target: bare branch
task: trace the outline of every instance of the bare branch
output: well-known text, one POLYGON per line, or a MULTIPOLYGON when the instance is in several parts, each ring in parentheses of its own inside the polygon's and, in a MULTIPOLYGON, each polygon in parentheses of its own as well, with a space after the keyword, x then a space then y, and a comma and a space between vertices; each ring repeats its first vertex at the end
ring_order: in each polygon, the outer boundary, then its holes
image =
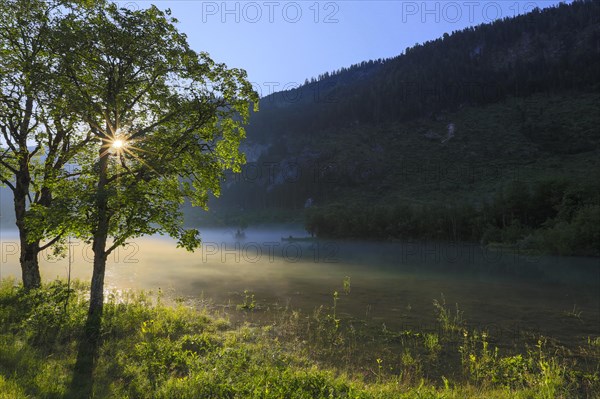
POLYGON ((47 243, 41 246, 40 247, 40 252, 50 247, 60 240, 64 235, 65 232, 63 230, 62 232, 47 243))

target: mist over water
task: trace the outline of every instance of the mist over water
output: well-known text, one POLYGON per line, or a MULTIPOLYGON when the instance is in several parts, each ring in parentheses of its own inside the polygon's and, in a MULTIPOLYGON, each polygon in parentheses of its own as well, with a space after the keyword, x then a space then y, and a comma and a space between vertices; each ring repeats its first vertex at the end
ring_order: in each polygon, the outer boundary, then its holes
MULTIPOLYGON (((432 301, 443 296, 451 308, 457 303, 469 324, 504 334, 515 334, 523 330, 538 332, 558 338, 567 345, 596 333, 600 320, 600 273, 597 259, 527 255, 508 251, 488 251, 473 243, 331 241, 327 240, 281 240, 290 237, 308 237, 299 226, 279 226, 268 228, 247 228, 244 238, 236 238, 236 229, 214 228, 201 229, 203 246, 193 254, 178 248, 171 238, 153 236, 134 240, 111 255, 107 266, 106 287, 110 290, 142 289, 162 291, 173 297, 209 298, 217 304, 241 303, 243 290, 252 291, 260 308, 284 306, 309 312, 321 305, 331 305, 333 291, 340 292, 339 311, 349 317, 368 320, 395 329, 433 327, 435 320, 432 301), (564 315, 575 307, 582 315, 582 321, 575 323, 564 315), (348 276, 351 282, 351 292, 344 296, 342 282, 348 276)), ((2 230, 0 276, 20 278, 18 237, 15 230, 2 230)), ((71 242, 71 277, 87 280, 91 278, 93 253, 90 246, 79 242, 71 242)), ((45 255, 41 257, 41 270, 44 280, 67 277, 69 259, 49 259, 45 255)))

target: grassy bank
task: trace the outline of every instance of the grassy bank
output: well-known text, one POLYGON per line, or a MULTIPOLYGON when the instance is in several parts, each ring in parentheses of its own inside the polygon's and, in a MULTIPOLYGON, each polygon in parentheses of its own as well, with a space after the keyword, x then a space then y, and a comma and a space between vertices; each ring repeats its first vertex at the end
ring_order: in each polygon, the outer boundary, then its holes
MULTIPOLYGON (((583 363, 592 362, 591 371, 581 368, 541 339, 520 353, 501 353, 490 344, 492 338, 484 332, 467 329, 460 312, 449 307, 441 300, 434 303, 441 329, 439 333, 415 332, 399 334, 382 330, 377 336, 385 342, 396 342, 400 367, 390 367, 391 354, 381 345, 370 346, 375 340, 356 324, 336 315, 336 304, 340 294, 334 294, 332 306, 322 307, 309 316, 291 311, 276 311, 269 323, 235 325, 225 317, 207 309, 189 306, 180 300, 168 305, 160 296, 137 293, 111 294, 105 308, 100 344, 96 354, 86 354, 84 341, 81 346, 86 314, 85 286, 77 283, 70 292, 62 282, 49 283, 39 290, 27 293, 9 279, 0 284, 0 398, 81 398, 91 391, 96 398, 452 398, 548 398, 592 397, 600 388, 597 360, 600 356, 600 338, 591 337, 583 363), (94 364, 94 372, 85 376, 78 367, 82 364, 94 364), (431 373, 429 369, 446 370, 447 374, 431 373)), ((255 304, 249 295, 235 312, 252 312, 255 304)))

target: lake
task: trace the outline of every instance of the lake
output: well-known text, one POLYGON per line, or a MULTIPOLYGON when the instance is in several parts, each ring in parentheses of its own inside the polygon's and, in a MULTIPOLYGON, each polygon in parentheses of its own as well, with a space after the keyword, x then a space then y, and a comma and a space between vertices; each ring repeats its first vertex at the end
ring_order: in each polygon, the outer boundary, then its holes
MULTIPOLYGON (((158 236, 133 240, 128 246, 121 248, 110 257, 106 278, 107 290, 146 289, 161 290, 171 297, 209 298, 217 305, 234 305, 242 302, 244 289, 253 293, 259 309, 287 306, 309 312, 321 305, 331 306, 334 291, 339 291, 338 312, 352 318, 364 320, 375 326, 382 325, 394 330, 435 328, 435 315, 432 301, 443 297, 453 310, 456 303, 470 326, 487 330, 493 335, 507 338, 525 332, 539 333, 557 339, 566 346, 577 346, 600 333, 600 269, 599 258, 536 256, 505 250, 486 250, 474 243, 404 242, 373 242, 322 240, 282 241, 282 237, 303 237, 307 234, 297 226, 282 226, 274 228, 248 228, 244 239, 236 239, 234 229, 202 229, 203 248, 192 254, 177 248, 173 240, 158 236), (350 277, 350 293, 344 294, 343 279, 350 277)), ((18 261, 18 242, 16 232, 3 231, 0 236, 2 255, 0 277, 20 276, 18 261)), ((72 274, 74 278, 87 279, 91 278, 92 256, 91 247, 75 242, 72 246, 72 274)), ((43 279, 67 278, 68 261, 42 259, 43 279)))

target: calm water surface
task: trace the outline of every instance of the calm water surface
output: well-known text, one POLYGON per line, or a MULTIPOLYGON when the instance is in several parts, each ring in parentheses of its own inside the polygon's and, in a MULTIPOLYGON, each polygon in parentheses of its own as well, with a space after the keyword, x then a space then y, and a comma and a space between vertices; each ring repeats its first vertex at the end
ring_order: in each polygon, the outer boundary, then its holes
MULTIPOLYGON (((286 306, 307 311, 322 305, 331 305, 333 291, 340 291, 339 311, 351 317, 362 319, 397 330, 433 327, 435 321, 432 300, 443 297, 452 308, 457 303, 469 325, 487 329, 493 334, 514 334, 524 331, 539 333, 558 339, 565 345, 580 345, 590 336, 600 336, 600 266, 598 258, 537 257, 506 251, 485 251, 477 245, 468 243, 402 242, 394 243, 331 241, 282 241, 281 237, 302 237, 306 235, 299 227, 247 228, 245 238, 235 238, 235 231, 226 229, 203 229, 202 234, 204 247, 193 254, 177 248, 173 240, 162 237, 150 237, 134 240, 129 246, 119 249, 111 258, 107 269, 106 284, 108 289, 161 289, 169 295, 196 298, 210 298, 217 304, 240 303, 244 289, 253 292, 260 307, 286 306), (349 295, 343 294, 342 280, 350 276, 351 290, 349 295), (568 316, 575 309, 581 319, 568 316)), ((1 277, 20 276, 17 248, 18 239, 14 232, 3 231, 0 237, 2 253, 1 277)), ((72 243, 72 276, 88 280, 91 276, 91 248, 80 243, 72 243)), ((68 261, 42 259, 42 273, 46 280, 67 277, 68 261)))

